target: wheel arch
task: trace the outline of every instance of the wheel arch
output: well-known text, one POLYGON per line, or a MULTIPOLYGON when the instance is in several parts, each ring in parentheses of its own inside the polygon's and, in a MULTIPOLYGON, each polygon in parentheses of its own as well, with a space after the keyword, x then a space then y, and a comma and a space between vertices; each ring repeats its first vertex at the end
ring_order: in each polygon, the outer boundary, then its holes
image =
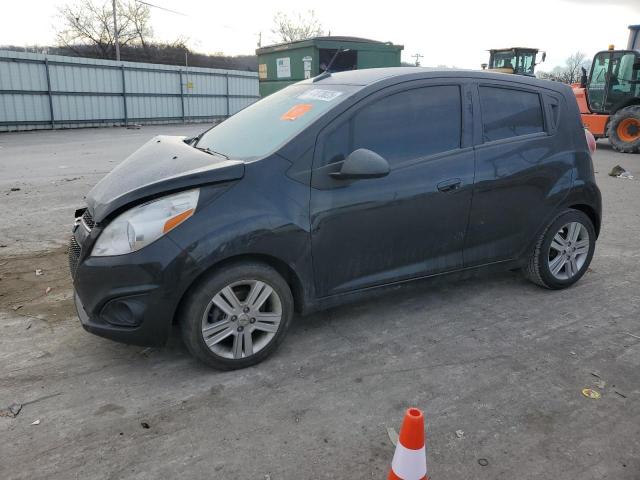
POLYGON ((589 205, 585 204, 574 204, 567 207, 569 208, 577 210, 582 212, 588 216, 592 223, 596 232, 596 239, 599 235, 600 231, 600 226, 601 220, 593 207, 589 205))
POLYGON ((278 272, 289 286, 293 297, 295 311, 299 313, 304 311, 307 305, 306 294, 303 284, 299 276, 292 267, 282 260, 271 255, 265 254, 240 254, 225 258, 211 265, 196 276, 184 290, 174 313, 172 323, 176 324, 185 301, 190 291, 200 283, 208 275, 215 271, 229 266, 235 264, 245 262, 255 262, 262 263, 269 266, 278 272))

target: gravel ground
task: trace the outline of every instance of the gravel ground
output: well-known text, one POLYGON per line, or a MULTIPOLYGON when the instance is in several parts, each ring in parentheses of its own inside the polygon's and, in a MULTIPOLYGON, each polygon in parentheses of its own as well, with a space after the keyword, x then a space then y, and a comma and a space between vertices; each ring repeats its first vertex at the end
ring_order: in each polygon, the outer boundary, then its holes
POLYGON ((601 140, 594 160, 604 202, 604 222, 591 270, 573 289, 559 292, 544 291, 512 273, 449 283, 426 282, 402 287, 379 299, 295 319, 291 333, 277 354, 258 366, 236 372, 214 372, 193 361, 177 338, 163 349, 147 349, 114 343, 85 333, 74 316, 64 248, 75 208, 82 205, 86 191, 119 161, 153 135, 161 133, 193 134, 204 126, 164 126, 139 129, 94 129, 0 135, 0 246, 0 409, 15 402, 24 405, 16 418, 0 417, 0 479, 222 478, 226 479, 385 478, 394 452, 386 428, 399 428, 404 408, 414 405, 426 411, 429 473, 434 479, 640 479, 640 254, 635 246, 640 228, 640 157, 615 153, 601 140), (610 177, 606 174, 618 163, 636 175, 632 181, 610 177), (580 393, 585 386, 601 391, 601 399, 588 399, 580 393))

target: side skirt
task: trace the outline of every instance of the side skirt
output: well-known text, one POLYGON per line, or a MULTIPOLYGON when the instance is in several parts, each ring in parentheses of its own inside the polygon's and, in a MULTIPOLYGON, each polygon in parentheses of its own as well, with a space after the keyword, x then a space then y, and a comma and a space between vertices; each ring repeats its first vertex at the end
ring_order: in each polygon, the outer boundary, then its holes
POLYGON ((307 315, 315 312, 342 305, 361 301, 372 298, 376 298, 385 293, 399 289, 410 284, 418 284, 422 282, 426 285, 437 285, 457 280, 463 280, 488 276, 494 273, 520 269, 524 264, 525 260, 521 259, 515 260, 506 260, 478 266, 464 268, 447 272, 424 276, 392 283, 362 289, 352 292, 339 294, 320 298, 305 305, 302 311, 302 315, 307 315))

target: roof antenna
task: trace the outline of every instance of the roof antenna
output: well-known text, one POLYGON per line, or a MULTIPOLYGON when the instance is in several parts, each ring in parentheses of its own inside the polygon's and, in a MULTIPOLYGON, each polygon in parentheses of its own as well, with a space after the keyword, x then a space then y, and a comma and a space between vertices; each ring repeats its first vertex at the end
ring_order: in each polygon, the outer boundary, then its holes
POLYGON ((329 63, 322 73, 313 78, 312 81, 314 83, 325 78, 331 77, 331 73, 330 69, 332 66, 338 55, 343 52, 347 52, 351 50, 349 49, 344 49, 340 47, 336 51, 329 63))

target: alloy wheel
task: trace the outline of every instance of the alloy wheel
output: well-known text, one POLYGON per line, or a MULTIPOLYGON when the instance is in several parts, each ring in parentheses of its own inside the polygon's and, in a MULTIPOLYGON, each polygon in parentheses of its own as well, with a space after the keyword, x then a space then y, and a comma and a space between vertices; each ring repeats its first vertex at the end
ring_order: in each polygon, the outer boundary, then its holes
POLYGON ((239 359, 248 357, 255 354, 267 346, 274 338, 279 328, 283 313, 281 300, 274 288, 265 282, 257 280, 242 280, 226 286, 214 295, 204 312, 202 319, 202 334, 204 342, 213 353, 227 359, 239 359))
POLYGON ((557 280, 568 280, 575 276, 581 269, 584 265, 588 257, 590 247, 588 230, 582 223, 576 222, 571 222, 564 225, 555 235, 550 245, 548 256, 548 266, 551 273, 557 280))

